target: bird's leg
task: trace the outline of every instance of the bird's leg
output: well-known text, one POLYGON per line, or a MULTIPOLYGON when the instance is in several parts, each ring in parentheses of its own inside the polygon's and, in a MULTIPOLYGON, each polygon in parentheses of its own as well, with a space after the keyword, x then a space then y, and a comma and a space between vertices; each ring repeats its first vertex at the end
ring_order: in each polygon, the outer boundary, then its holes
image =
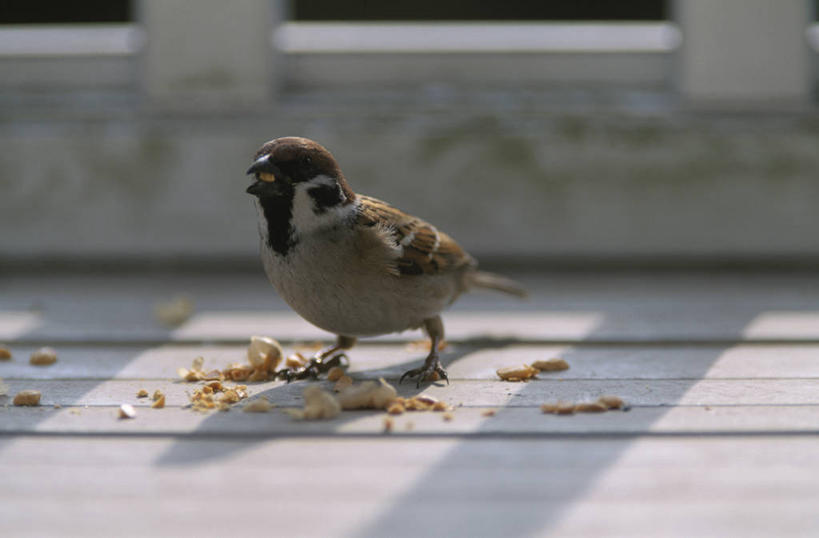
POLYGON ((336 343, 317 352, 309 361, 306 365, 295 369, 285 368, 276 372, 276 375, 285 379, 289 382, 295 379, 317 378, 320 373, 327 372, 331 367, 342 365, 342 359, 348 359, 343 350, 351 349, 356 344, 356 338, 340 335, 337 338, 336 343))
POLYGON ((411 379, 417 377, 416 388, 419 388, 421 382, 429 379, 433 379, 436 373, 440 379, 445 379, 449 385, 448 375, 441 365, 439 360, 438 349, 439 343, 443 340, 444 332, 442 321, 439 315, 434 318, 430 318, 424 321, 424 328, 431 340, 431 349, 429 354, 426 358, 423 366, 409 370, 403 374, 399 380, 399 385, 406 377, 411 379))

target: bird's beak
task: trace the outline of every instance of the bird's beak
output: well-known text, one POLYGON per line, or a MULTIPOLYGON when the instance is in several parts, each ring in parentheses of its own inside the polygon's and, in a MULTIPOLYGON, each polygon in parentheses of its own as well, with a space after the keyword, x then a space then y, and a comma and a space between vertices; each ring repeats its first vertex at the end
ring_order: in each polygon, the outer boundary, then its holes
POLYGON ((255 161, 247 171, 246 174, 256 174, 256 181, 247 188, 246 192, 255 195, 261 195, 266 191, 275 183, 280 172, 277 166, 269 160, 269 155, 264 155, 255 161))

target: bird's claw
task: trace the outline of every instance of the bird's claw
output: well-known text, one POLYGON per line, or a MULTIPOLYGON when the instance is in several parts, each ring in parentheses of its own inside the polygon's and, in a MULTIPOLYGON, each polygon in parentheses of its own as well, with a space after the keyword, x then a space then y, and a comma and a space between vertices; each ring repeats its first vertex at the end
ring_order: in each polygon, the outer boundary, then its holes
POLYGON ((343 351, 328 358, 319 354, 311 358, 307 364, 298 368, 284 368, 275 372, 275 377, 282 379, 289 383, 293 380, 300 380, 310 378, 316 380, 321 373, 325 373, 335 366, 349 366, 349 360, 347 356, 343 351))
POLYGON ((420 383, 425 380, 434 379, 434 375, 437 374, 439 379, 444 379, 449 385, 449 381, 447 373, 440 364, 438 357, 432 355, 427 358, 423 366, 406 371, 399 379, 399 385, 403 382, 405 378, 415 378, 417 377, 416 388, 420 388, 420 383))

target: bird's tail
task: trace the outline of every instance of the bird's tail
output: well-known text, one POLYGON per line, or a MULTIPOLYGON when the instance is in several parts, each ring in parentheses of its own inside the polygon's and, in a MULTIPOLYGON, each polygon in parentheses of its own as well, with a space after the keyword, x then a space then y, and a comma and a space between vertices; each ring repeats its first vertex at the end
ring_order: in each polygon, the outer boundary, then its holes
POLYGON ((470 273, 467 277, 467 282, 469 287, 491 289, 513 295, 521 298, 525 298, 529 295, 524 288, 516 282, 503 276, 492 273, 481 271, 477 271, 470 273))

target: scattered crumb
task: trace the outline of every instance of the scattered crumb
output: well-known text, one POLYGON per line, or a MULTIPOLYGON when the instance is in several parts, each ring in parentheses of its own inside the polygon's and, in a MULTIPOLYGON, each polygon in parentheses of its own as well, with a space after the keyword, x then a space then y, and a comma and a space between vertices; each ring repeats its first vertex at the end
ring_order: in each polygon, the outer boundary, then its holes
POLYGON ((340 367, 336 366, 328 370, 327 377, 328 381, 335 382, 342 378, 345 374, 344 369, 340 367))
POLYGON ((603 395, 598 399, 598 403, 602 404, 608 409, 620 409, 624 407, 624 403, 622 399, 616 396, 610 395, 603 395))
POLYGON ((383 428, 385 433, 388 433, 392 431, 394 426, 394 422, 392 418, 388 417, 385 417, 383 423, 383 428))
POLYGON ((608 409, 604 404, 597 402, 582 402, 575 405, 574 410, 579 413, 599 413, 604 412, 608 409))
POLYGON ((447 422, 451 421, 454 419, 454 415, 452 413, 448 412, 447 412, 442 415, 442 419, 447 422))
POLYGON ((569 364, 564 359, 560 358, 553 358, 546 360, 538 360, 533 363, 532 367, 540 371, 561 371, 569 369, 569 364))
POLYGON ((396 399, 397 395, 396 389, 381 377, 378 382, 370 381, 366 381, 356 386, 351 386, 339 392, 338 401, 343 409, 360 409, 364 408, 385 409, 396 399))
POLYGON ((449 410, 449 406, 445 403, 440 401, 436 402, 432 405, 432 411, 440 412, 449 410))
POLYGON ((303 393, 305 402, 304 409, 293 413, 294 418, 298 418, 306 420, 329 419, 336 417, 341 411, 341 407, 335 397, 331 394, 323 390, 318 385, 311 385, 304 389, 303 393))
POLYGON ((12 358, 12 354, 10 350, 6 347, 2 345, 0 345, 0 360, 9 360, 12 358))
POLYGON ((252 336, 247 351, 247 356, 250 364, 254 369, 253 376, 259 378, 264 375, 264 379, 258 380, 267 380, 267 374, 275 372, 276 368, 282 360, 283 352, 281 345, 275 340, 271 338, 262 336, 252 336))
POLYGON ((136 395, 137 398, 144 398, 149 396, 149 394, 147 390, 143 388, 138 391, 136 395))
POLYGON ((485 417, 491 417, 496 415, 496 410, 492 409, 489 409, 482 411, 481 415, 485 417))
POLYGON ((249 402, 243 406, 242 411, 251 413, 262 413, 267 412, 274 407, 268 400, 268 399, 262 396, 249 402))
POLYGON ((433 405, 439 403, 439 400, 436 398, 422 393, 413 397, 412 400, 428 405, 433 405))
POLYGON ((334 386, 334 392, 340 392, 347 388, 351 387, 353 384, 353 379, 347 375, 343 375, 342 377, 338 379, 334 386))
POLYGON ((40 402, 41 396, 41 392, 36 390, 23 390, 15 395, 13 401, 13 405, 18 406, 38 406, 40 402))
POLYGON ((190 405, 193 410, 201 412, 205 412, 217 409, 223 411, 227 411, 233 403, 240 401, 248 396, 245 385, 237 385, 231 388, 223 386, 221 382, 217 381, 213 381, 195 391, 190 397, 190 405), (217 393, 221 393, 221 395, 217 397, 217 393))
POLYGON ((194 309, 194 303, 189 297, 182 295, 178 295, 167 301, 157 303, 154 308, 154 315, 157 321, 163 325, 173 328, 178 326, 188 320, 193 313, 194 309))
POLYGON ((548 414, 552 414, 565 415, 574 414, 575 410, 575 406, 573 403, 560 401, 556 403, 548 403, 541 405, 540 409, 543 413, 548 414))
POLYGON ((132 419, 136 417, 136 412, 133 406, 129 404, 122 404, 119 408, 118 414, 118 418, 123 419, 132 419))
POLYGON ((524 363, 522 366, 500 368, 496 372, 497 374, 502 380, 516 382, 521 381, 525 381, 534 377, 535 377, 539 370, 524 363))
POLYGON ((61 409, 62 407, 62 405, 58 403, 55 403, 53 406, 54 409, 61 409))
POLYGON ((37 350, 32 353, 29 360, 30 364, 35 365, 42 366, 54 364, 57 360, 57 355, 55 349, 48 347, 44 347, 37 350))
POLYGON ((162 398, 164 398, 164 395, 158 388, 154 393, 152 397, 152 400, 155 402, 162 398))
POLYGON ((222 372, 224 374, 224 378, 229 379, 236 382, 249 380, 250 376, 253 374, 254 368, 251 366, 238 363, 234 363, 222 372))
POLYGON ((414 422, 412 421, 407 421, 405 425, 405 429, 408 431, 410 431, 414 429, 414 422))
POLYGON ((406 410, 403 404, 395 401, 389 405, 386 412, 392 415, 396 415, 403 414, 406 410))
POLYGON ((305 365, 309 361, 301 353, 297 352, 287 357, 285 361, 285 366, 288 368, 295 369, 300 368, 305 365))
POLYGON ((81 411, 80 410, 76 408, 73 408, 69 410, 69 413, 75 415, 80 415, 81 413, 81 411))
POLYGON ((165 395, 163 394, 157 399, 152 403, 151 407, 157 409, 159 409, 164 408, 165 404, 165 395))

